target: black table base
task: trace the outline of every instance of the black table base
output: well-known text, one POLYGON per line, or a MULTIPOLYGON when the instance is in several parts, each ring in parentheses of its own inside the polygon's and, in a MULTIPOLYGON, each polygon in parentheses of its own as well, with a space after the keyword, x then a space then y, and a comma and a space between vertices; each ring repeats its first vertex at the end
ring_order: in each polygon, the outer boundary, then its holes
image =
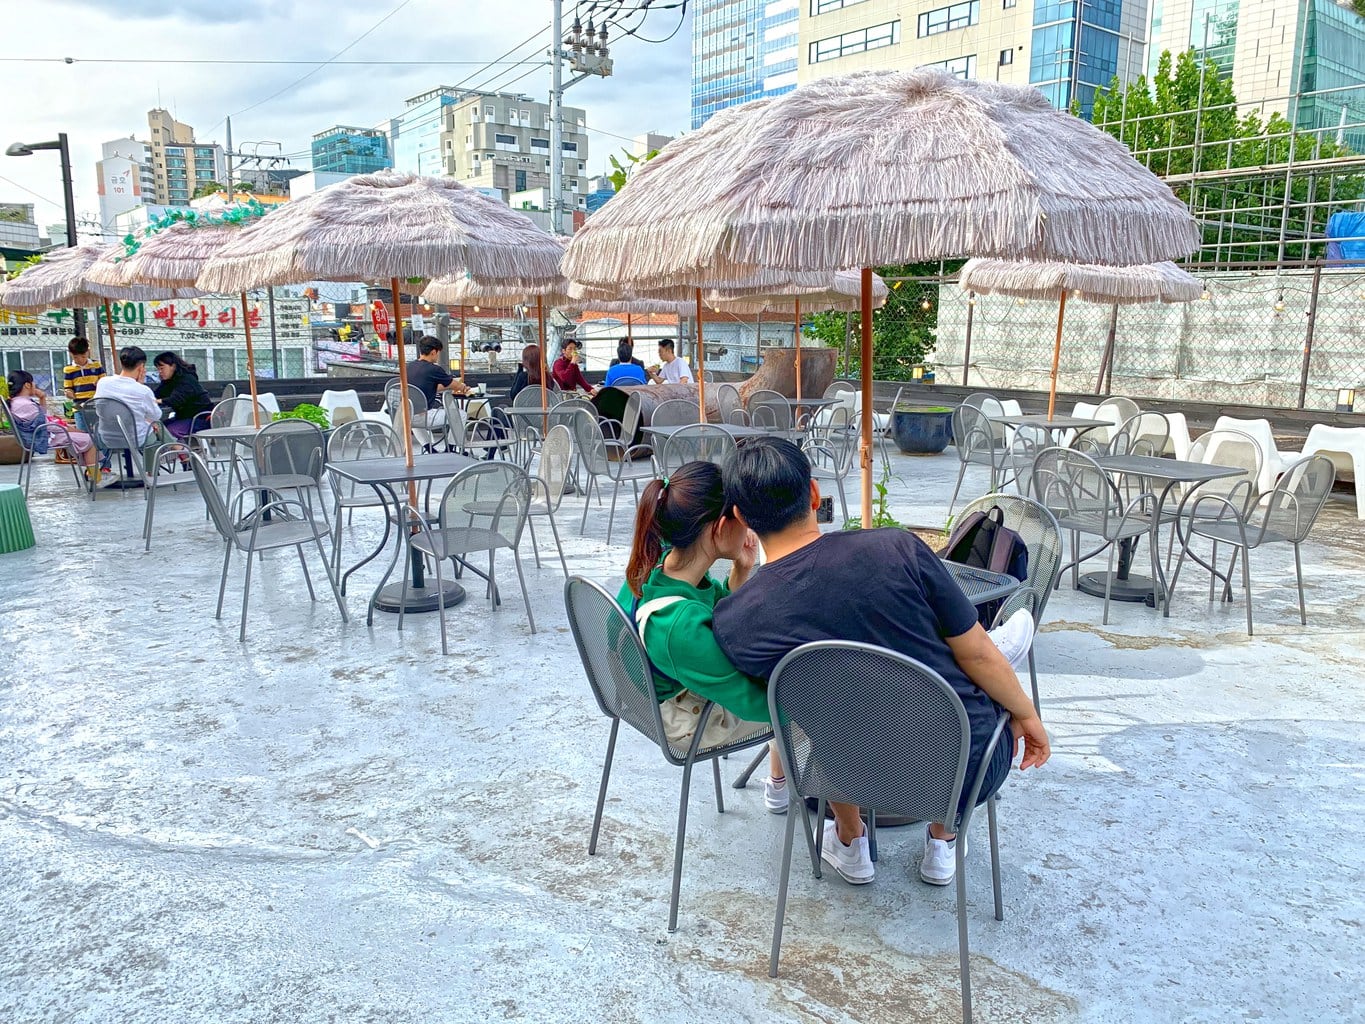
MULTIPOLYGON (((1126 578, 1121 577, 1116 573, 1110 585, 1110 599, 1114 601, 1153 604, 1153 580, 1149 577, 1138 575, 1130 575, 1126 578)), ((1078 590, 1094 597, 1104 598, 1107 572, 1097 571, 1080 575, 1078 590)))
POLYGON ((421 613, 437 611, 441 607, 449 608, 461 604, 467 596, 464 588, 457 583, 448 580, 442 581, 442 588, 438 593, 435 580, 431 579, 421 586, 408 585, 406 595, 406 603, 402 603, 403 587, 401 583, 390 584, 382 588, 374 601, 374 609, 395 614, 401 610, 407 613, 421 613))

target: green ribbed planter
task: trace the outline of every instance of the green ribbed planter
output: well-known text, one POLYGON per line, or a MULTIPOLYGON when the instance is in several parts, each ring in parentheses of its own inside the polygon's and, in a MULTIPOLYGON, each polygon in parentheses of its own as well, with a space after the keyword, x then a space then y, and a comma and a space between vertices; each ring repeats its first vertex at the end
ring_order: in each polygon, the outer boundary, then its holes
POLYGON ((9 553, 28 549, 36 544, 22 488, 17 485, 0 485, 0 553, 9 553))

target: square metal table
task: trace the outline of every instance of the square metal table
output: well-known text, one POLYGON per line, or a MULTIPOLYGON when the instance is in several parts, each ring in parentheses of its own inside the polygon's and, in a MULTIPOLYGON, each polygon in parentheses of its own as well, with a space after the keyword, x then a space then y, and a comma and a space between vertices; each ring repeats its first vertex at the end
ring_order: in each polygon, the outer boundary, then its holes
MULTIPOLYGON (((479 465, 479 461, 455 452, 416 456, 410 468, 402 456, 355 460, 328 464, 328 471, 344 479, 372 487, 378 495, 385 510, 384 534, 374 551, 346 571, 341 580, 343 594, 347 577, 380 554, 388 542, 393 523, 404 524, 404 502, 399 496, 398 487, 452 476, 469 467, 479 465)), ((445 581, 440 593, 425 580, 421 555, 414 548, 410 564, 411 583, 408 587, 407 600, 401 607, 404 612, 427 612, 459 604, 465 597, 464 588, 452 581, 445 581)), ((399 560, 403 545, 401 536, 389 564, 369 601, 366 624, 373 624, 373 611, 399 612, 403 583, 388 583, 399 560)))
MULTIPOLYGON (((705 424, 725 431, 735 438, 758 436, 771 436, 775 431, 747 425, 716 422, 705 424)), ((644 426, 640 429, 644 433, 665 440, 686 426, 696 426, 701 424, 689 424, 681 425, 644 426)))
MULTIPOLYGON (((1158 544, 1157 533, 1167 499, 1174 488, 1182 484, 1197 484, 1244 475, 1244 469, 1152 456, 1122 455, 1097 456, 1095 462, 1107 473, 1117 476, 1132 476, 1166 484, 1157 495, 1153 529, 1149 536, 1149 543, 1158 544)), ((1157 607, 1168 597, 1164 569, 1159 558, 1156 562, 1159 580, 1129 573, 1138 538, 1120 541, 1118 566, 1109 583, 1111 600, 1147 603, 1149 607, 1157 607)), ((1078 586, 1082 592, 1103 598, 1109 573, 1105 571, 1096 571, 1082 575, 1078 586)))
POLYGON ((1079 417, 1061 416, 1050 419, 1045 414, 1027 414, 1022 415, 992 416, 988 418, 993 422, 1015 427, 1024 426, 1032 426, 1041 428, 1053 435, 1074 429, 1078 434, 1106 426, 1112 427, 1117 425, 1110 421, 1079 417))
POLYGON ((1022 586, 1019 580, 1011 576, 943 559, 943 565, 971 602, 978 607, 1009 595, 1022 586))

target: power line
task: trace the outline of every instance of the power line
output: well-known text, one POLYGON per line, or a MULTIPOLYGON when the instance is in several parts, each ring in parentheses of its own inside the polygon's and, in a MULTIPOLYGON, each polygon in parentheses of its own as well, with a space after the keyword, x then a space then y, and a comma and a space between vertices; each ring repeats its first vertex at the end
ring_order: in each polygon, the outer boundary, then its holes
POLYGON ((63 202, 46 197, 7 177, 0 175, 0 180, 42 201, 58 207, 63 206, 63 202))
POLYGON ((0 57, 0 63, 56 63, 75 64, 79 63, 125 65, 232 65, 299 66, 318 65, 319 69, 323 66, 474 66, 487 67, 497 64, 519 65, 526 61, 504 61, 484 62, 476 60, 391 60, 387 59, 333 60, 320 64, 315 60, 271 59, 147 58, 62 58, 40 57, 0 57))

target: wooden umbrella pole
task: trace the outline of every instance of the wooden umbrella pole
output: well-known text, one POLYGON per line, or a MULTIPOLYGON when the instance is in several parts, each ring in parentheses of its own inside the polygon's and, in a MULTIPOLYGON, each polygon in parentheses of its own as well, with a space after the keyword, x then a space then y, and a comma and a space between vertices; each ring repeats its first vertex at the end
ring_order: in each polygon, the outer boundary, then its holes
POLYGON ((633 317, 631 313, 626 313, 627 335, 627 340, 633 348, 633 317))
POLYGON ((872 364, 873 360, 872 299, 872 268, 863 268, 861 272, 861 421, 860 461, 861 477, 861 503, 862 529, 873 528, 872 518, 873 412, 872 364))
POLYGON ((546 328, 546 322, 542 295, 537 295, 537 314, 540 343, 541 363, 541 395, 543 419, 542 424, 542 437, 548 433, 548 362, 546 328))
POLYGON ((795 358, 796 396, 799 411, 799 404, 802 397, 802 351, 801 340, 802 336, 801 325, 801 304, 798 297, 795 301, 795 343, 796 347, 795 358))
POLYGON ((1054 417, 1058 375, 1064 316, 1067 297, 1067 293, 1063 290, 1059 304, 1051 372, 1048 408, 1048 418, 1050 422, 1054 417))
POLYGON ((246 292, 241 292, 240 297, 246 346, 248 387, 252 399, 253 419, 253 425, 259 429, 262 425, 260 421, 260 407, 257 398, 257 388, 255 372, 253 342, 250 322, 247 296, 246 292))
POLYGON ((460 377, 461 383, 465 383, 466 371, 466 340, 467 330, 466 307, 461 303, 460 310, 460 377))
POLYGON ((704 373, 703 306, 701 288, 695 288, 696 312, 696 343, 697 359, 696 376, 698 388, 700 417, 699 422, 703 423, 707 422, 704 373))
MULTIPOLYGON (((401 396, 400 405, 402 416, 405 463, 408 468, 412 468, 414 464, 414 457, 412 435, 412 412, 411 403, 408 398, 408 378, 403 346, 400 300, 400 281, 395 276, 391 281, 392 323, 396 325, 395 337, 399 347, 397 362, 401 396)), ((409 480, 408 491, 410 504, 415 507, 418 500, 416 483, 409 480)))
POLYGON ((116 373, 119 369, 118 351, 110 301, 106 298, 103 303, 111 349, 111 373, 116 373))

